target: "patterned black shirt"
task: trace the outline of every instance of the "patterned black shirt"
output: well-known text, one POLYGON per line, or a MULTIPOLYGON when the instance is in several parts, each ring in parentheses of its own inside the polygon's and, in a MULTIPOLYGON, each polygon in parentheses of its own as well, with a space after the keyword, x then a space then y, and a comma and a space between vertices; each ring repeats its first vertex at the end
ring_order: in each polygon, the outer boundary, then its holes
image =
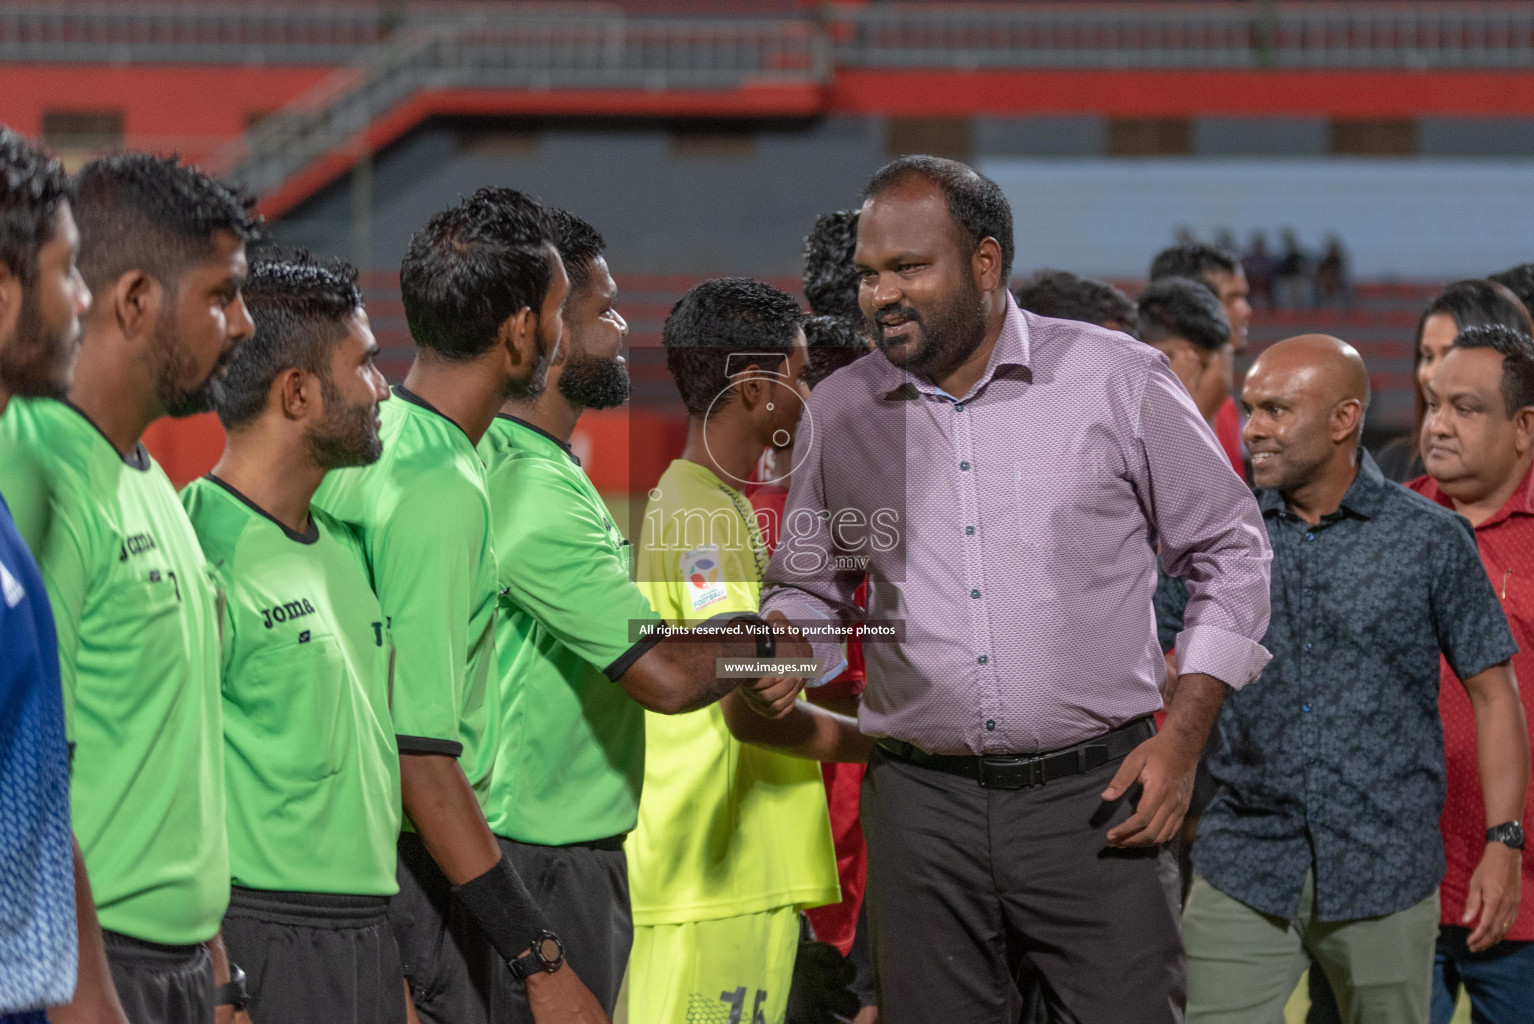
POLYGON ((1438 705, 1440 651, 1459 678, 1467 678, 1510 658, 1517 649, 1466 520, 1384 478, 1371 457, 1360 448, 1360 467, 1338 510, 1313 528, 1288 511, 1278 492, 1257 493, 1273 549, 1272 616, 1263 644, 1274 656, 1258 681, 1227 696, 1218 724, 1220 742, 1210 767, 1221 788, 1202 817, 1193 855, 1195 867, 1217 889, 1264 913, 1292 919, 1298 913, 1304 874, 1314 868, 1318 917, 1323 921, 1349 920, 1398 912, 1426 898, 1439 884, 1446 869, 1439 826, 1445 791, 1444 743, 1438 705))

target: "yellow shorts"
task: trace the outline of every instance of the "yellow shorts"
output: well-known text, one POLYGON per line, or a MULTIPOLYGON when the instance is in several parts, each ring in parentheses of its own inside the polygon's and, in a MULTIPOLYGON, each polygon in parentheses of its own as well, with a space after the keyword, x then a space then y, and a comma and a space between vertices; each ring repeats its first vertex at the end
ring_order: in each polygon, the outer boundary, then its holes
POLYGON ((799 911, 791 906, 754 914, 679 924, 635 926, 631 957, 614 1021, 635 1024, 783 1024, 800 932, 799 911))

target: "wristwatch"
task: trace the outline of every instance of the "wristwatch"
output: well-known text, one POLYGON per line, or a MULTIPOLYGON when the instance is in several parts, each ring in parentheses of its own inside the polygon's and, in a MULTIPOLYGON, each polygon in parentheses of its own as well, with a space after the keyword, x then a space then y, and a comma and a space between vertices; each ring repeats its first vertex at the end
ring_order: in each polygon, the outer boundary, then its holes
POLYGON ((540 972, 553 974, 563 966, 565 957, 564 948, 560 940, 552 931, 543 930, 530 946, 527 954, 511 961, 509 967, 512 974, 519 981, 525 982, 530 975, 540 972))
POLYGON ((230 1005, 236 1012, 246 1010, 249 1001, 246 974, 238 965, 229 962, 230 981, 215 988, 215 1006, 230 1005))
POLYGON ((1486 833, 1486 839, 1487 843, 1500 842, 1515 850, 1523 850, 1525 845, 1525 836, 1524 829, 1518 821, 1512 821, 1489 828, 1486 833))
POLYGON ((760 659, 768 659, 776 656, 776 638, 770 624, 758 615, 747 614, 735 617, 731 622, 746 622, 752 624, 756 629, 753 633, 756 645, 756 657, 760 659))

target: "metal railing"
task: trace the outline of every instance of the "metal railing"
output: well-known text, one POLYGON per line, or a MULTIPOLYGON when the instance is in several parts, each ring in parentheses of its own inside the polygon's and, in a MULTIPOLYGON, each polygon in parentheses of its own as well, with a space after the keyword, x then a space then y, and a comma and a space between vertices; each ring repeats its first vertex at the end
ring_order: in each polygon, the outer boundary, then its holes
POLYGON ((879 4, 837 11, 829 21, 837 66, 872 68, 926 68, 966 70, 993 68, 1094 68, 1117 69, 1208 68, 1462 68, 1495 69, 1534 67, 1534 4, 1466 1, 1455 3, 1199 3, 1096 6, 1088 4, 1009 4, 1003 5, 879 4))
POLYGON ((143 4, 79 4, 56 0, 51 3, 0 3, 0 60, 47 62, 277 64, 344 64, 364 48, 377 44, 389 33, 378 5, 143 4))
MULTIPOLYGON (((628 44, 652 67, 658 54, 685 67, 694 60, 682 24, 773 21, 825 32, 833 41, 838 65, 872 68, 1501 68, 1534 68, 1534 4, 1512 0, 1381 2, 1290 0, 1283 2, 1124 3, 1046 2, 967 3, 880 3, 857 7, 798 8, 777 1, 761 17, 739 16, 753 4, 716 4, 724 16, 701 15, 680 0, 565 3, 562 7, 497 0, 373 0, 325 0, 311 5, 282 0, 267 4, 149 0, 110 4, 95 0, 0 0, 0 60, 252 64, 347 64, 400 29, 413 30, 468 24, 524 25, 528 40, 550 19, 564 19, 563 40, 579 22, 590 22, 592 35, 605 38, 619 22, 630 35, 651 30, 665 42, 628 44)), ((567 52, 560 41, 548 56, 567 52)))
POLYGON ((475 89, 730 90, 749 84, 820 84, 829 76, 828 51, 822 36, 807 22, 783 19, 711 19, 633 20, 616 13, 598 17, 532 10, 509 16, 480 15, 398 32, 386 42, 368 50, 306 97, 254 126, 238 144, 214 161, 261 194, 312 162, 344 145, 377 118, 420 90, 475 89))

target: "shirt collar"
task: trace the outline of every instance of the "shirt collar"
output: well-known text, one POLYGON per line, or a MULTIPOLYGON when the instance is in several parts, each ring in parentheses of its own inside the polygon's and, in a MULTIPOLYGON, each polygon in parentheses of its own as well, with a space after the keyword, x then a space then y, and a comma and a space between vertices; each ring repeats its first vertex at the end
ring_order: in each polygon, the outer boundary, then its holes
POLYGON ((885 375, 884 397, 888 400, 911 400, 920 395, 940 397, 955 401, 968 401, 998 376, 1008 376, 1020 370, 1026 376, 1031 373, 1031 345, 1026 319, 1010 292, 1005 292, 1006 310, 1001 331, 989 358, 985 371, 964 396, 950 396, 931 381, 921 377, 884 359, 885 375))
POLYGON ((561 440, 547 431, 529 422, 518 417, 502 413, 498 413, 496 418, 504 420, 517 425, 542 437, 562 451, 576 466, 581 466, 581 461, 573 452, 571 445, 561 440))
MULTIPOLYGON (((1338 512, 1330 515, 1334 518, 1344 510, 1361 518, 1370 518, 1378 513, 1386 496, 1386 489, 1391 485, 1366 449, 1360 446, 1357 450, 1358 458, 1355 478, 1341 500, 1338 512)), ((1264 515, 1275 515, 1286 510, 1287 506, 1280 492, 1275 489, 1263 489, 1258 492, 1258 504, 1264 515)))
MULTIPOLYGON (((1531 466, 1507 501, 1493 514, 1476 527, 1477 530, 1492 527, 1515 515, 1534 515, 1534 466, 1531 466)), ((1452 510, 1454 506, 1451 498, 1441 490, 1436 480, 1425 475, 1415 487, 1424 497, 1452 510)))

